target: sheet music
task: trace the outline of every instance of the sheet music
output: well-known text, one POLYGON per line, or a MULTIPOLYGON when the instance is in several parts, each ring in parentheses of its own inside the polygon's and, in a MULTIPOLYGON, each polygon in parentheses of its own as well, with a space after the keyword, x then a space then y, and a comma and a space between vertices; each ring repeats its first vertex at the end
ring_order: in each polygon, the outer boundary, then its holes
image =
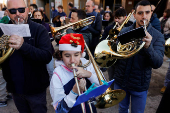
POLYGON ((5 35, 10 35, 8 36, 13 35, 17 35, 23 37, 30 37, 31 36, 29 26, 28 24, 18 24, 20 25, 12 24, 0 24, 0 27, 5 35))
POLYGON ((0 17, 3 17, 4 15, 4 11, 0 11, 0 17))

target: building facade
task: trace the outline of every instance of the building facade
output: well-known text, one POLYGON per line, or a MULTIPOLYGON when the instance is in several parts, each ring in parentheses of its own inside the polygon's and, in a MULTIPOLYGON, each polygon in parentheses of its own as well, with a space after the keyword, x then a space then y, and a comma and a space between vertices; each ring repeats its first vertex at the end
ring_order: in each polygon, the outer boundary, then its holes
MULTIPOLYGON (((29 7, 30 4, 37 4, 39 8, 40 7, 44 7, 46 15, 47 15, 49 19, 50 18, 51 12, 51 7, 54 6, 57 10, 58 5, 63 5, 64 9, 64 11, 67 15, 68 17, 69 12, 70 12, 68 8, 68 3, 71 2, 75 5, 74 6, 78 8, 79 9, 83 9, 85 8, 85 4, 87 0, 25 0, 29 7)), ((121 6, 125 8, 127 12, 127 13, 131 12, 131 9, 141 0, 93 0, 95 3, 96 4, 103 7, 105 11, 106 6, 110 6, 109 7, 112 11, 113 12, 118 8, 121 6)), ((161 1, 166 1, 159 7, 159 11, 157 12, 156 12, 159 18, 160 17, 161 17, 165 9, 170 8, 170 0, 163 0, 161 1)), ((8 0, 0 0, 0 10, 4 7, 6 6, 6 1, 8 0)), ((160 0, 149 0, 150 2, 156 6, 160 0)))

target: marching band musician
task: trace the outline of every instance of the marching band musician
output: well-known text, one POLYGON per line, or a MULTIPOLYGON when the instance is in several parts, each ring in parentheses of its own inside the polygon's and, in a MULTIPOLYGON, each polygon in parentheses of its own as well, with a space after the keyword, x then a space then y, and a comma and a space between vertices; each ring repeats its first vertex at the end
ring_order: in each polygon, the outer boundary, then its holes
MULTIPOLYGON (((106 27, 102 36, 101 40, 102 40, 106 39, 109 34, 109 32, 112 28, 113 30, 113 26, 114 28, 116 21, 118 24, 118 26, 121 26, 124 21, 125 20, 127 16, 126 17, 127 14, 125 9, 124 8, 120 8, 116 10, 114 16, 115 16, 114 19, 114 23, 106 27)), ((123 26, 127 27, 131 25, 133 24, 130 22, 129 22, 123 26)))
MULTIPOLYGON (((85 40, 87 45, 89 46, 90 45, 92 40, 92 36, 89 30, 88 31, 88 26, 83 26, 85 27, 82 27, 76 30, 71 29, 73 28, 68 28, 66 31, 67 34, 72 33, 79 33, 83 35, 84 40, 85 40)), ((84 11, 80 9, 73 9, 71 15, 71 17, 70 22, 73 23, 81 20, 86 18, 86 14, 85 11, 84 11)))
MULTIPOLYGON (((67 34, 72 33, 78 33, 82 34, 85 41, 88 46, 89 47, 92 43, 92 35, 90 31, 88 30, 88 26, 83 26, 85 27, 82 27, 76 30, 71 29, 73 28, 68 28, 66 31, 67 34)), ((73 9, 71 15, 71 17, 70 22, 73 23, 81 20, 86 18, 86 14, 85 11, 84 11, 80 9, 73 9)), ((86 54, 85 58, 88 59, 88 55, 86 54)))
POLYGON ((126 59, 122 59, 118 60, 115 66, 114 78, 115 80, 114 85, 114 89, 122 89, 126 91, 126 96, 124 100, 119 103, 119 113, 128 113, 129 105, 130 101, 131 103, 131 113, 144 113, 145 106, 146 102, 147 94, 150 82, 152 70, 153 67, 155 69, 160 67, 161 66, 163 62, 164 50, 164 46, 165 42, 162 34, 154 28, 151 26, 150 21, 151 15, 152 15, 150 2, 146 0, 141 0, 143 1, 138 2, 135 8, 135 12, 134 16, 136 20, 136 22, 132 24, 132 26, 127 27, 121 30, 120 34, 124 33, 131 30, 139 27, 144 26, 144 21, 146 21, 147 30, 146 33, 145 31, 146 35, 143 39, 145 43, 144 47, 135 55, 133 57, 126 59))
MULTIPOLYGON (((102 36, 101 40, 102 40, 106 39, 109 34, 109 31, 114 27, 116 22, 117 22, 119 27, 120 27, 125 20, 127 16, 126 17, 127 14, 125 9, 124 8, 120 8, 116 10, 114 16, 115 16, 114 19, 114 23, 113 23, 109 26, 106 27, 102 36)), ((114 66, 116 65, 112 65, 112 66, 108 68, 109 81, 110 80, 112 80, 114 76, 114 66)), ((131 25, 133 24, 130 22, 129 22, 123 26, 127 27, 131 25)), ((114 89, 114 84, 112 84, 111 87, 111 89, 114 89)), ((117 28, 118 27, 114 28, 117 29, 117 28)))
MULTIPOLYGON (((47 64, 51 61, 52 55, 51 47, 50 42, 49 36, 47 31, 43 26, 32 21, 28 18, 28 14, 29 10, 24 1, 25 0, 7 0, 7 11, 9 18, 10 16, 10 20, 9 24, 28 24, 30 29, 30 32, 31 36, 29 37, 22 37, 15 35, 11 35, 9 40, 8 42, 10 47, 14 48, 15 50, 11 56, 5 61, 2 64, 2 70, 5 81, 6 79, 7 85, 7 90, 12 93, 13 99, 17 108, 20 113, 45 113, 47 112, 46 101, 46 89, 49 85, 49 76, 46 68, 46 64, 47 64)), ((0 38, 3 34, 3 33, 0 29, 0 38)))
MULTIPOLYGON (((82 93, 85 89, 86 85, 88 89, 88 87, 91 83, 95 83, 95 87, 99 85, 99 82, 97 76, 93 67, 91 63, 87 68, 78 67, 80 66, 87 63, 89 61, 84 58, 81 58, 84 50, 84 42, 83 35, 81 34, 76 34, 70 33, 72 34, 67 34, 62 37, 61 38, 59 42, 59 52, 56 52, 55 55, 57 58, 56 65, 57 63, 55 70, 54 70, 50 85, 50 90, 51 96, 53 100, 53 105, 56 112, 57 113, 82 113, 81 105, 78 105, 74 107, 73 106, 75 103, 78 96, 77 86, 76 86, 74 77, 73 72, 73 68, 77 70, 76 74, 78 78, 83 78, 81 79, 80 79, 78 85, 79 83, 80 90, 82 93), (71 66, 74 62, 75 66, 73 67, 71 66)), ((86 113, 90 113, 90 110, 88 105, 86 101, 85 103, 86 113)), ((94 105, 92 103, 93 112, 96 113, 96 109, 94 105)))

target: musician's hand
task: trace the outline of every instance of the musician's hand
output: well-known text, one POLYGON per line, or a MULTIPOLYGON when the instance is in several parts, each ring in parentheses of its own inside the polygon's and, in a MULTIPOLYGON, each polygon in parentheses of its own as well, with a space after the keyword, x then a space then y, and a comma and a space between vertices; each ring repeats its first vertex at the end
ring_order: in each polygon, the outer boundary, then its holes
POLYGON ((152 40, 152 36, 146 31, 146 35, 143 39, 142 41, 146 42, 145 43, 144 47, 147 49, 150 45, 152 40))
MULTIPOLYGON (((84 91, 85 91, 86 84, 86 80, 83 78, 78 81, 78 82, 80 90, 80 93, 84 91)), ((74 84, 72 91, 78 94, 77 86, 75 82, 75 86, 74 84)))
POLYGON ((121 26, 120 25, 117 21, 117 25, 116 29, 117 29, 121 26))
POLYGON ((22 45, 24 41, 23 37, 22 37, 15 35, 11 35, 10 39, 8 41, 10 47, 16 49, 16 50, 20 49, 20 48, 22 45))
POLYGON ((88 71, 83 69, 82 67, 78 67, 74 66, 75 67, 71 67, 77 70, 77 72, 76 73, 78 78, 86 78, 84 77, 89 78, 90 78, 92 74, 92 73, 88 71))

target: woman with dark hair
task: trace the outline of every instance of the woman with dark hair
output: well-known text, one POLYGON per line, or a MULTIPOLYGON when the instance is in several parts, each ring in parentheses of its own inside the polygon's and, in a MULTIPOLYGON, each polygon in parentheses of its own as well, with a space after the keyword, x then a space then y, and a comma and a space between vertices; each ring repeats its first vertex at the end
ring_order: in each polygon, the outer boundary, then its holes
POLYGON ((111 12, 106 11, 103 16, 103 20, 108 21, 110 23, 114 22, 113 21, 113 16, 111 12))
POLYGON ((102 34, 104 32, 105 28, 113 23, 113 16, 111 12, 107 11, 106 10, 104 14, 103 14, 102 27, 102 34))
POLYGON ((169 38, 170 36, 170 17, 169 19, 170 15, 170 9, 166 9, 163 14, 163 15, 164 16, 159 19, 161 23, 161 31, 164 35, 165 39, 169 38))
MULTIPOLYGON (((50 29, 50 28, 49 24, 45 23, 44 20, 43 15, 43 11, 41 10, 34 10, 33 14, 33 18, 36 19, 40 19, 41 21, 43 26, 45 26, 45 27, 49 33, 50 31, 51 33, 50 29)), ((49 35, 51 39, 52 38, 52 34, 50 33, 49 35)))
MULTIPOLYGON (((33 18, 36 19, 40 19, 42 23, 42 25, 46 28, 49 33, 49 35, 51 42, 54 40, 51 33, 49 32, 51 32, 49 24, 45 23, 44 20, 43 15, 43 11, 41 10, 35 10, 33 13, 33 18)), ((47 68, 50 78, 50 80, 53 74, 54 66, 54 60, 52 56, 52 60, 48 63, 50 64, 47 64, 47 68)), ((54 48, 52 47, 52 50, 54 54, 54 48)), ((52 44, 50 45, 52 46, 52 44)))

